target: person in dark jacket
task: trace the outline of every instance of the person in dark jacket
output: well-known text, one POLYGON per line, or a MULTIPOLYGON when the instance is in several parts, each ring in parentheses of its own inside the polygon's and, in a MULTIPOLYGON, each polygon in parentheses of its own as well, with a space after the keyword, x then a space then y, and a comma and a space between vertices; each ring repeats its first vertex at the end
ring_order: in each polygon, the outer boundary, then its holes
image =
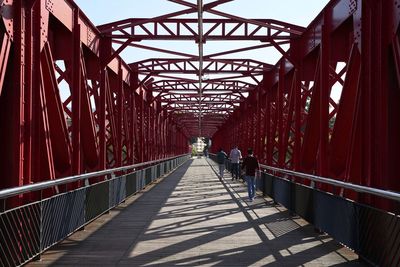
POLYGON ((242 168, 245 169, 245 174, 248 190, 249 201, 253 201, 254 200, 256 187, 256 177, 257 173, 260 169, 259 163, 256 157, 254 156, 253 151, 250 147, 248 150, 248 156, 244 159, 242 164, 242 168))
POLYGON ((222 179, 223 177, 224 172, 225 168, 225 162, 228 157, 226 153, 224 152, 222 148, 220 148, 219 152, 216 154, 217 158, 217 162, 219 166, 219 178, 222 179))

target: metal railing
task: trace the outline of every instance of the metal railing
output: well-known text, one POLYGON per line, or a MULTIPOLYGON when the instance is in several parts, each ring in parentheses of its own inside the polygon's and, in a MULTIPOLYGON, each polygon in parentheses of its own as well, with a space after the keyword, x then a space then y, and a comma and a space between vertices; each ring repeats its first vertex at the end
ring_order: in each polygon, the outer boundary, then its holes
MULTIPOLYGON (((400 251, 400 224, 399 207, 400 193, 358 185, 329 178, 269 166, 261 165, 261 177, 258 189, 278 203, 285 207, 291 212, 301 217, 311 224, 320 231, 328 233, 332 238, 353 250, 366 262, 373 266, 398 266, 400 251), (373 195, 384 199, 397 201, 387 205, 392 205, 394 211, 389 212, 362 202, 349 199, 342 196, 342 189, 340 195, 319 190, 315 183, 324 184, 347 190, 373 195), (299 183, 291 178, 305 179, 312 182, 310 186, 299 183)), ((229 171, 230 161, 226 161, 226 166, 229 171)), ((215 160, 215 154, 210 157, 215 160)))
POLYGON ((56 244, 106 212, 110 210, 160 177, 181 165, 191 157, 188 153, 179 156, 101 171, 64 178, 0 191, 0 198, 4 199, 21 194, 45 189, 60 185, 105 175, 114 174, 119 175, 91 185, 83 186, 74 190, 62 193, 21 206, 0 212, 0 266, 19 266, 37 257, 47 249, 56 244), (128 173, 119 174, 124 171, 128 173))
POLYGON ((175 159, 189 154, 185 154, 181 155, 164 159, 162 159, 146 162, 105 170, 83 174, 71 176, 54 180, 51 180, 23 186, 11 188, 0 190, 0 199, 3 199, 22 194, 30 192, 38 191, 57 186, 84 180, 91 178, 96 177, 107 175, 122 171, 131 170, 145 166, 152 165, 160 162, 175 159))
POLYGON ((385 190, 364 186, 354 184, 333 179, 304 173, 282 169, 265 165, 259 164, 262 169, 280 173, 297 177, 312 181, 335 186, 342 188, 351 190, 362 193, 366 193, 393 200, 400 201, 400 193, 385 190))
MULTIPOLYGON (((345 189, 349 189, 361 193, 365 193, 400 202, 400 193, 386 190, 363 186, 341 181, 325 177, 318 176, 299 172, 278 168, 260 164, 260 167, 264 170, 270 171, 293 176, 301 178, 315 182, 332 185, 338 187, 345 189)), ((210 155, 215 156, 217 154, 210 153, 210 155)), ((277 178, 285 179, 286 178, 278 177, 277 178)))

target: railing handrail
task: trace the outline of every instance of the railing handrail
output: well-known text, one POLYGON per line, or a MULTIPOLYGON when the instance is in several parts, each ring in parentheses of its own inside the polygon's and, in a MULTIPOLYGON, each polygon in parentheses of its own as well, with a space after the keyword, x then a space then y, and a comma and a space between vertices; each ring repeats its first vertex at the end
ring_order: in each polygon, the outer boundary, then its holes
MULTIPOLYGON (((340 187, 352 190, 357 192, 370 194, 388 199, 394 200, 400 202, 400 193, 391 191, 364 186, 358 185, 329 178, 308 174, 294 171, 283 169, 260 164, 260 167, 267 170, 278 172, 285 174, 292 175, 301 178, 313 181, 340 187)), ((211 155, 215 155, 217 154, 209 153, 211 155)))
POLYGON ((354 191, 362 193, 366 193, 393 200, 400 201, 400 193, 369 187, 341 181, 330 178, 313 175, 294 171, 282 169, 261 164, 260 165, 261 168, 286 174, 291 175, 309 180, 322 183, 340 187, 353 190, 354 191))
POLYGON ((190 154, 186 153, 188 154, 183 154, 176 156, 168 158, 155 160, 121 167, 94 172, 77 175, 41 182, 36 183, 27 185, 0 190, 0 199, 4 199, 21 194, 36 191, 43 190, 52 187, 56 186, 70 183, 90 178, 109 174, 130 169, 132 169, 152 164, 159 162, 170 160, 184 156, 190 154))

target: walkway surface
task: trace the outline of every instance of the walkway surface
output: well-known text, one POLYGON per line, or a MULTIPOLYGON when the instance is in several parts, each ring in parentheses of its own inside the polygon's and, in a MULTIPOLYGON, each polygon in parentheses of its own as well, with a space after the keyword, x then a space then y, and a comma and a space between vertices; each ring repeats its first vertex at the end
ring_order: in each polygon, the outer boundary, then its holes
POLYGON ((142 193, 136 195, 114 210, 100 218, 44 254, 41 261, 32 262, 27 266, 115 266, 119 265, 132 266, 297 266, 362 266, 357 261, 357 256, 349 250, 341 246, 326 235, 316 233, 313 227, 297 217, 290 216, 286 209, 272 203, 271 199, 259 197, 253 202, 247 202, 246 189, 242 183, 231 181, 227 172, 221 184, 215 173, 205 159, 194 159, 187 162, 170 175, 142 193))

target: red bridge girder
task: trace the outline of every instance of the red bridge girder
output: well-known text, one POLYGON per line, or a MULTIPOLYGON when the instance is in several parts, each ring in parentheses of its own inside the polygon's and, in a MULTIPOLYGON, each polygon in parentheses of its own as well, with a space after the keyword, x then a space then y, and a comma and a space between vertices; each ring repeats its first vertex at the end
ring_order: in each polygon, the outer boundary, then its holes
MULTIPOLYGON (((150 59, 132 64, 131 63, 131 68, 135 70, 140 74, 149 74, 172 73, 195 74, 199 74, 198 58, 188 59, 178 59, 175 58, 171 59, 150 59)), ((202 72, 205 74, 210 73, 238 73, 243 75, 250 74, 261 74, 266 71, 270 70, 272 66, 268 64, 249 59, 210 59, 204 58, 204 65, 202 72)))
MULTIPOLYGON (((162 18, 160 19, 134 18, 129 19, 102 25, 98 27, 103 35, 115 39, 127 39, 131 42, 146 40, 198 40, 197 23, 197 19, 162 18)), ((265 19, 255 19, 249 20, 234 18, 230 19, 203 19, 203 22, 209 30, 204 33, 204 43, 208 40, 255 40, 265 42, 269 42, 277 40, 286 40, 301 35, 304 30, 302 27, 295 25, 275 20, 265 19)), ((196 6, 193 12, 197 12, 197 5, 193 5, 196 6)))
MULTIPOLYGON (((264 164, 332 178, 357 184, 400 192, 400 183, 398 179, 397 160, 400 147, 399 137, 400 131, 400 65, 399 25, 400 17, 400 8, 395 1, 386 1, 332 0, 287 52, 291 59, 284 57, 277 63, 273 70, 265 72, 261 85, 251 92, 248 98, 229 117, 213 136, 213 151, 221 147, 229 151, 235 143, 243 150, 253 146, 256 154, 264 164)), ((316 183, 317 188, 386 209, 398 211, 398 205, 393 202, 327 186, 316 183)))
MULTIPOLYGON (((202 89, 203 92, 214 92, 218 93, 223 92, 241 93, 248 92, 254 89, 256 85, 240 81, 212 81, 208 80, 203 82, 204 83, 202 89)), ((196 81, 192 80, 183 81, 179 80, 163 80, 159 81, 155 81, 148 84, 152 91, 158 92, 179 91, 193 91, 197 93, 199 89, 198 83, 196 81)))
MULTIPOLYGON (((1 149, 0 164, 1 188, 19 185, 174 155, 187 150, 187 139, 198 132, 199 124, 204 135, 213 138, 214 148, 221 146, 227 149, 235 143, 244 148, 252 146, 264 164, 335 178, 358 184, 391 190, 400 191, 400 183, 397 178, 397 153, 400 149, 399 134, 400 102, 400 49, 398 31, 400 9, 395 0, 332 0, 307 29, 283 22, 265 19, 245 19, 218 11, 214 7, 229 1, 218 0, 204 6, 204 11, 222 17, 221 19, 203 19, 209 30, 203 33, 202 40, 257 40, 262 44, 202 56, 205 64, 201 69, 195 62, 201 58, 197 55, 137 44, 141 40, 200 40, 196 20, 173 18, 178 15, 198 12, 195 4, 179 0, 170 0, 186 7, 185 10, 151 19, 130 19, 95 27, 71 0, 38 1, 8 1, 2 5, 2 16, 0 62, 0 144, 1 149), (273 66, 264 59, 223 59, 226 55, 273 46, 283 57, 273 66), (127 64, 118 56, 127 46, 167 53, 177 58, 157 58, 127 64), (226 71, 230 76, 203 77, 201 88, 197 79, 180 77, 174 74, 219 74, 226 71), (112 45, 121 45, 114 50, 112 45)), ((316 185, 321 189, 393 210, 395 205, 382 200, 345 191, 338 192, 333 188, 316 185)))
POLYGON ((150 94, 144 91, 136 74, 121 58, 116 57, 104 66, 103 62, 114 54, 111 46, 80 10, 73 1, 39 1, 8 1, 2 4, 1 50, 0 89, 0 144, 2 151, 0 158, 0 188, 19 186, 36 182, 157 159, 188 152, 188 131, 179 126, 173 115, 163 111, 159 101, 152 101, 150 94))

